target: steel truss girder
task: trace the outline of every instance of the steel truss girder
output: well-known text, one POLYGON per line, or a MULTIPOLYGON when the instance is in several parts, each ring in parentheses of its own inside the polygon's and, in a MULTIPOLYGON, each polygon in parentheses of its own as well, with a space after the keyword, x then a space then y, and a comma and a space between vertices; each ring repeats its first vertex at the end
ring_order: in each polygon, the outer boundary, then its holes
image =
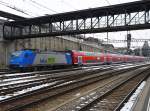
POLYGON ((18 20, 27 19, 25 18, 24 17, 13 14, 7 12, 1 11, 0 12, 0 17, 2 17, 14 20, 18 20))
MULTIPOLYGON (((104 42, 108 43, 106 42, 111 43, 126 43, 128 41, 126 40, 110 40, 106 41, 102 41, 104 42)), ((150 39, 131 39, 131 42, 141 42, 150 41, 150 39)))
POLYGON ((9 22, 5 23, 3 27, 3 31, 4 39, 12 40, 15 39, 19 39, 32 38, 39 37, 52 36, 69 35, 80 34, 93 33, 110 32, 119 31, 134 30, 145 29, 149 29, 150 27, 150 15, 149 17, 150 9, 150 1, 142 1, 137 2, 123 4, 106 7, 98 8, 87 10, 83 10, 76 12, 72 12, 60 14, 53 15, 51 16, 35 18, 27 20, 14 22, 9 22), (115 9, 119 9, 118 11, 115 9))

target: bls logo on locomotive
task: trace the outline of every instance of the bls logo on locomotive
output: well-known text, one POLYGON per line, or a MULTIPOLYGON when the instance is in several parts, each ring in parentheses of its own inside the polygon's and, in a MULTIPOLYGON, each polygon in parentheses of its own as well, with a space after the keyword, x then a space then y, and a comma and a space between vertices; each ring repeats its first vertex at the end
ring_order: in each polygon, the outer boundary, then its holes
POLYGON ((55 63, 55 58, 53 57, 50 57, 46 58, 40 58, 40 63, 45 64, 50 64, 55 63))
POLYGON ((48 60, 44 58, 40 58, 40 63, 45 64, 47 61, 48 60))

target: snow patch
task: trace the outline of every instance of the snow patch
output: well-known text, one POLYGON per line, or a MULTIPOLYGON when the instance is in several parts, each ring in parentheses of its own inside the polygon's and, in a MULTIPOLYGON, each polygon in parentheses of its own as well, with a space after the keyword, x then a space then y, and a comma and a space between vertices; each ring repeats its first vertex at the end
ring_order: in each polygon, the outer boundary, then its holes
POLYGON ((144 87, 146 83, 146 81, 143 81, 134 93, 130 98, 128 101, 123 107, 120 111, 131 111, 134 104, 139 94, 142 90, 144 87))

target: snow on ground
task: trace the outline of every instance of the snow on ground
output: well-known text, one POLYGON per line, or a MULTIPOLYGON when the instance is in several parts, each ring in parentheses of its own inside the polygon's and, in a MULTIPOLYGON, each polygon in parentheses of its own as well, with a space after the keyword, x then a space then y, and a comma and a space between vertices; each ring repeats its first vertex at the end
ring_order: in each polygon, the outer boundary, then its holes
POLYGON ((120 111, 131 111, 133 106, 136 101, 137 98, 139 94, 142 90, 144 87, 146 83, 146 81, 143 81, 134 93, 130 98, 128 101, 120 111))
POLYGON ((27 93, 33 91, 43 88, 49 86, 56 84, 58 81, 55 81, 55 82, 44 84, 37 86, 29 88, 19 91, 15 92, 15 93, 2 96, 0 96, 0 101, 10 98, 14 96, 15 96, 27 93))
POLYGON ((6 83, 0 83, 0 87, 3 86, 16 84, 28 82, 34 81, 38 80, 45 79, 44 77, 42 78, 30 79, 26 79, 25 81, 25 79, 17 81, 10 81, 6 83))
POLYGON ((9 77, 22 75, 30 75, 36 73, 34 72, 28 72, 24 73, 18 73, 10 74, 6 74, 0 75, 0 77, 4 77, 2 76, 9 77))
POLYGON ((34 77, 38 77, 36 76, 28 76, 26 77, 19 77, 15 78, 3 79, 0 80, 0 85, 1 83, 1 82, 14 81, 16 81, 24 79, 29 79, 34 77))

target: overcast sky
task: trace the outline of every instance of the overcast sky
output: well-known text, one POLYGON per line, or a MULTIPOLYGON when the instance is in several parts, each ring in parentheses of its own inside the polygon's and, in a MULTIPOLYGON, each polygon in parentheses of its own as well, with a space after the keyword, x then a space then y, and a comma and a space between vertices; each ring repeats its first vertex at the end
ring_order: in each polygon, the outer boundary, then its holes
POLYGON ((111 4, 112 5, 122 3, 134 1, 138 1, 136 0, 0 0, 0 9, 4 11, 7 11, 16 14, 21 15, 27 17, 38 16, 46 14, 51 14, 65 12, 71 11, 84 9, 97 7, 106 6, 111 4), (19 9, 20 9, 29 14, 30 15, 26 15, 22 13, 19 13, 19 12, 9 8, 3 5, 8 5, 13 7, 14 6, 19 9))
MULTIPOLYGON (((18 15, 25 17, 31 17, 42 16, 48 14, 52 14, 66 12, 72 11, 85 9, 90 8, 106 6, 111 4, 112 5, 129 2, 138 1, 136 0, 0 0, 0 10, 5 11, 18 15), (16 11, 8 7, 12 7, 17 9, 18 11, 16 11), (20 13, 22 12, 18 12, 21 11, 25 12, 24 13, 20 13)), ((131 31, 130 33, 132 34, 132 38, 150 39, 150 30, 143 30, 141 31, 131 31)), ((114 33, 109 33, 109 39, 115 39, 124 40, 127 33, 128 32, 115 32, 117 33, 112 32, 114 33)), ((97 38, 104 39, 107 37, 105 32, 100 34, 96 34, 86 35, 89 36, 95 37, 97 38)), ((133 43, 132 46, 140 46, 144 43, 133 43)), ((125 43, 120 43, 122 44, 113 44, 116 46, 125 46, 125 43)))

